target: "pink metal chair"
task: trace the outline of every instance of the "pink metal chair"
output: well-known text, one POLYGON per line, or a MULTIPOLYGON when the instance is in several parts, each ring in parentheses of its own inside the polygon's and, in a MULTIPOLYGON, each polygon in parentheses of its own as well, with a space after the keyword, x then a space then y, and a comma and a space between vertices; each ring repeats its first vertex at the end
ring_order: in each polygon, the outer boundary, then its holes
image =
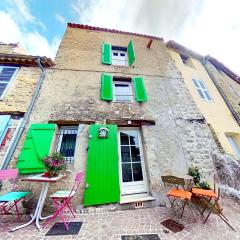
POLYGON ((9 169, 7 170, 0 170, 0 181, 12 180, 13 182, 12 190, 9 192, 5 194, 0 196, 0 218, 1 218, 9 213, 11 209, 15 207, 15 208, 19 222, 20 220, 20 216, 18 207, 18 203, 25 197, 29 194, 31 193, 29 192, 27 192, 15 191, 15 185, 17 180, 18 174, 18 169, 9 169))
POLYGON ((54 214, 52 215, 46 223, 44 227, 44 228, 58 216, 64 223, 65 229, 68 230, 70 221, 68 223, 66 220, 64 216, 64 213, 67 212, 68 209, 74 218, 75 218, 74 210, 76 212, 74 208, 71 203, 72 198, 76 195, 78 188, 82 180, 83 176, 83 172, 78 172, 80 173, 77 173, 75 178, 75 182, 71 190, 72 191, 60 190, 56 192, 50 196, 53 202, 53 203, 55 210, 54 214))

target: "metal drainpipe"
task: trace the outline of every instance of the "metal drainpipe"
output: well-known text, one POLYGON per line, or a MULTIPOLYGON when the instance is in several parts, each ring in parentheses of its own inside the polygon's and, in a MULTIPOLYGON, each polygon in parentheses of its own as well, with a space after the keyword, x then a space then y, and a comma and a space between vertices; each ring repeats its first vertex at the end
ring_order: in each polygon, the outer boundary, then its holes
POLYGON ((37 58, 37 63, 42 72, 39 78, 36 89, 32 98, 30 104, 26 113, 25 113, 20 126, 19 125, 18 131, 17 131, 12 143, 9 147, 9 149, 6 154, 3 162, 1 166, 1 169, 7 169, 8 166, 11 160, 17 146, 28 121, 34 105, 38 96, 40 89, 41 86, 46 73, 46 72, 41 63, 41 57, 37 58))
POLYGON ((234 118, 238 124, 239 126, 240 124, 240 119, 237 113, 234 109, 230 102, 228 101, 227 97, 221 87, 217 82, 215 78, 208 68, 206 64, 206 63, 208 60, 209 59, 205 58, 201 60, 202 63, 209 75, 217 89, 224 100, 230 111, 234 118))

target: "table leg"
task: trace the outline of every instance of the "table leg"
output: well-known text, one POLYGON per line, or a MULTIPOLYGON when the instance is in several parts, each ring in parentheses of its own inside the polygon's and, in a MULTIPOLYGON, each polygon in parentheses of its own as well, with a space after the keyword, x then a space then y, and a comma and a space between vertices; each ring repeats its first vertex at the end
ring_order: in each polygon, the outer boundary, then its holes
POLYGON ((49 183, 47 182, 45 183, 44 184, 42 197, 43 198, 39 199, 40 205, 39 203, 39 207, 36 218, 36 225, 39 231, 43 230, 42 229, 39 223, 39 220, 41 220, 41 215, 43 206, 45 201, 49 186, 49 183))
POLYGON ((12 232, 13 232, 20 229, 29 226, 35 219, 36 221, 36 226, 40 232, 42 228, 41 227, 39 224, 39 221, 42 209, 44 204, 48 189, 49 185, 49 183, 44 183, 44 184, 41 191, 39 198, 34 215, 33 215, 31 220, 28 222, 24 224, 14 228, 9 231, 12 232))

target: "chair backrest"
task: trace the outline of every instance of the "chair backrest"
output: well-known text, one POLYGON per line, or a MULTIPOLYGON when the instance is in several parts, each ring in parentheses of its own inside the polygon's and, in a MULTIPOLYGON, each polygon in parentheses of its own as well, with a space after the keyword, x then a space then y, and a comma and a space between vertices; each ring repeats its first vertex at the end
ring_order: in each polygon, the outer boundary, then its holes
POLYGON ((18 175, 18 169, 8 169, 6 170, 0 170, 0 180, 5 180, 16 179, 18 175))
POLYGON ((169 175, 165 175, 167 176, 161 176, 163 183, 164 181, 164 186, 166 183, 175 185, 175 187, 178 187, 179 185, 183 187, 184 187, 185 183, 185 182, 184 178, 179 178, 175 176, 169 175))
POLYGON ((74 184, 70 192, 69 197, 69 199, 72 195, 72 193, 77 191, 80 184, 82 182, 83 176, 84 175, 83 172, 78 172, 76 175, 74 184))

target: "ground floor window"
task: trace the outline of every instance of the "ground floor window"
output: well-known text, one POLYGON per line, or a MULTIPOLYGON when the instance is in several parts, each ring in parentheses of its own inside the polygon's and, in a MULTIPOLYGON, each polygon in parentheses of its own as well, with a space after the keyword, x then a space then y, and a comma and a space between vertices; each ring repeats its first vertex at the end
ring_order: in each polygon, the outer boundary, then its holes
POLYGON ((61 126, 59 132, 57 136, 57 151, 63 154, 67 163, 72 163, 74 162, 74 158, 76 142, 78 129, 78 126, 61 126))
POLYGON ((229 142, 236 156, 240 158, 240 146, 237 140, 237 136, 231 135, 233 136, 227 136, 229 142))

